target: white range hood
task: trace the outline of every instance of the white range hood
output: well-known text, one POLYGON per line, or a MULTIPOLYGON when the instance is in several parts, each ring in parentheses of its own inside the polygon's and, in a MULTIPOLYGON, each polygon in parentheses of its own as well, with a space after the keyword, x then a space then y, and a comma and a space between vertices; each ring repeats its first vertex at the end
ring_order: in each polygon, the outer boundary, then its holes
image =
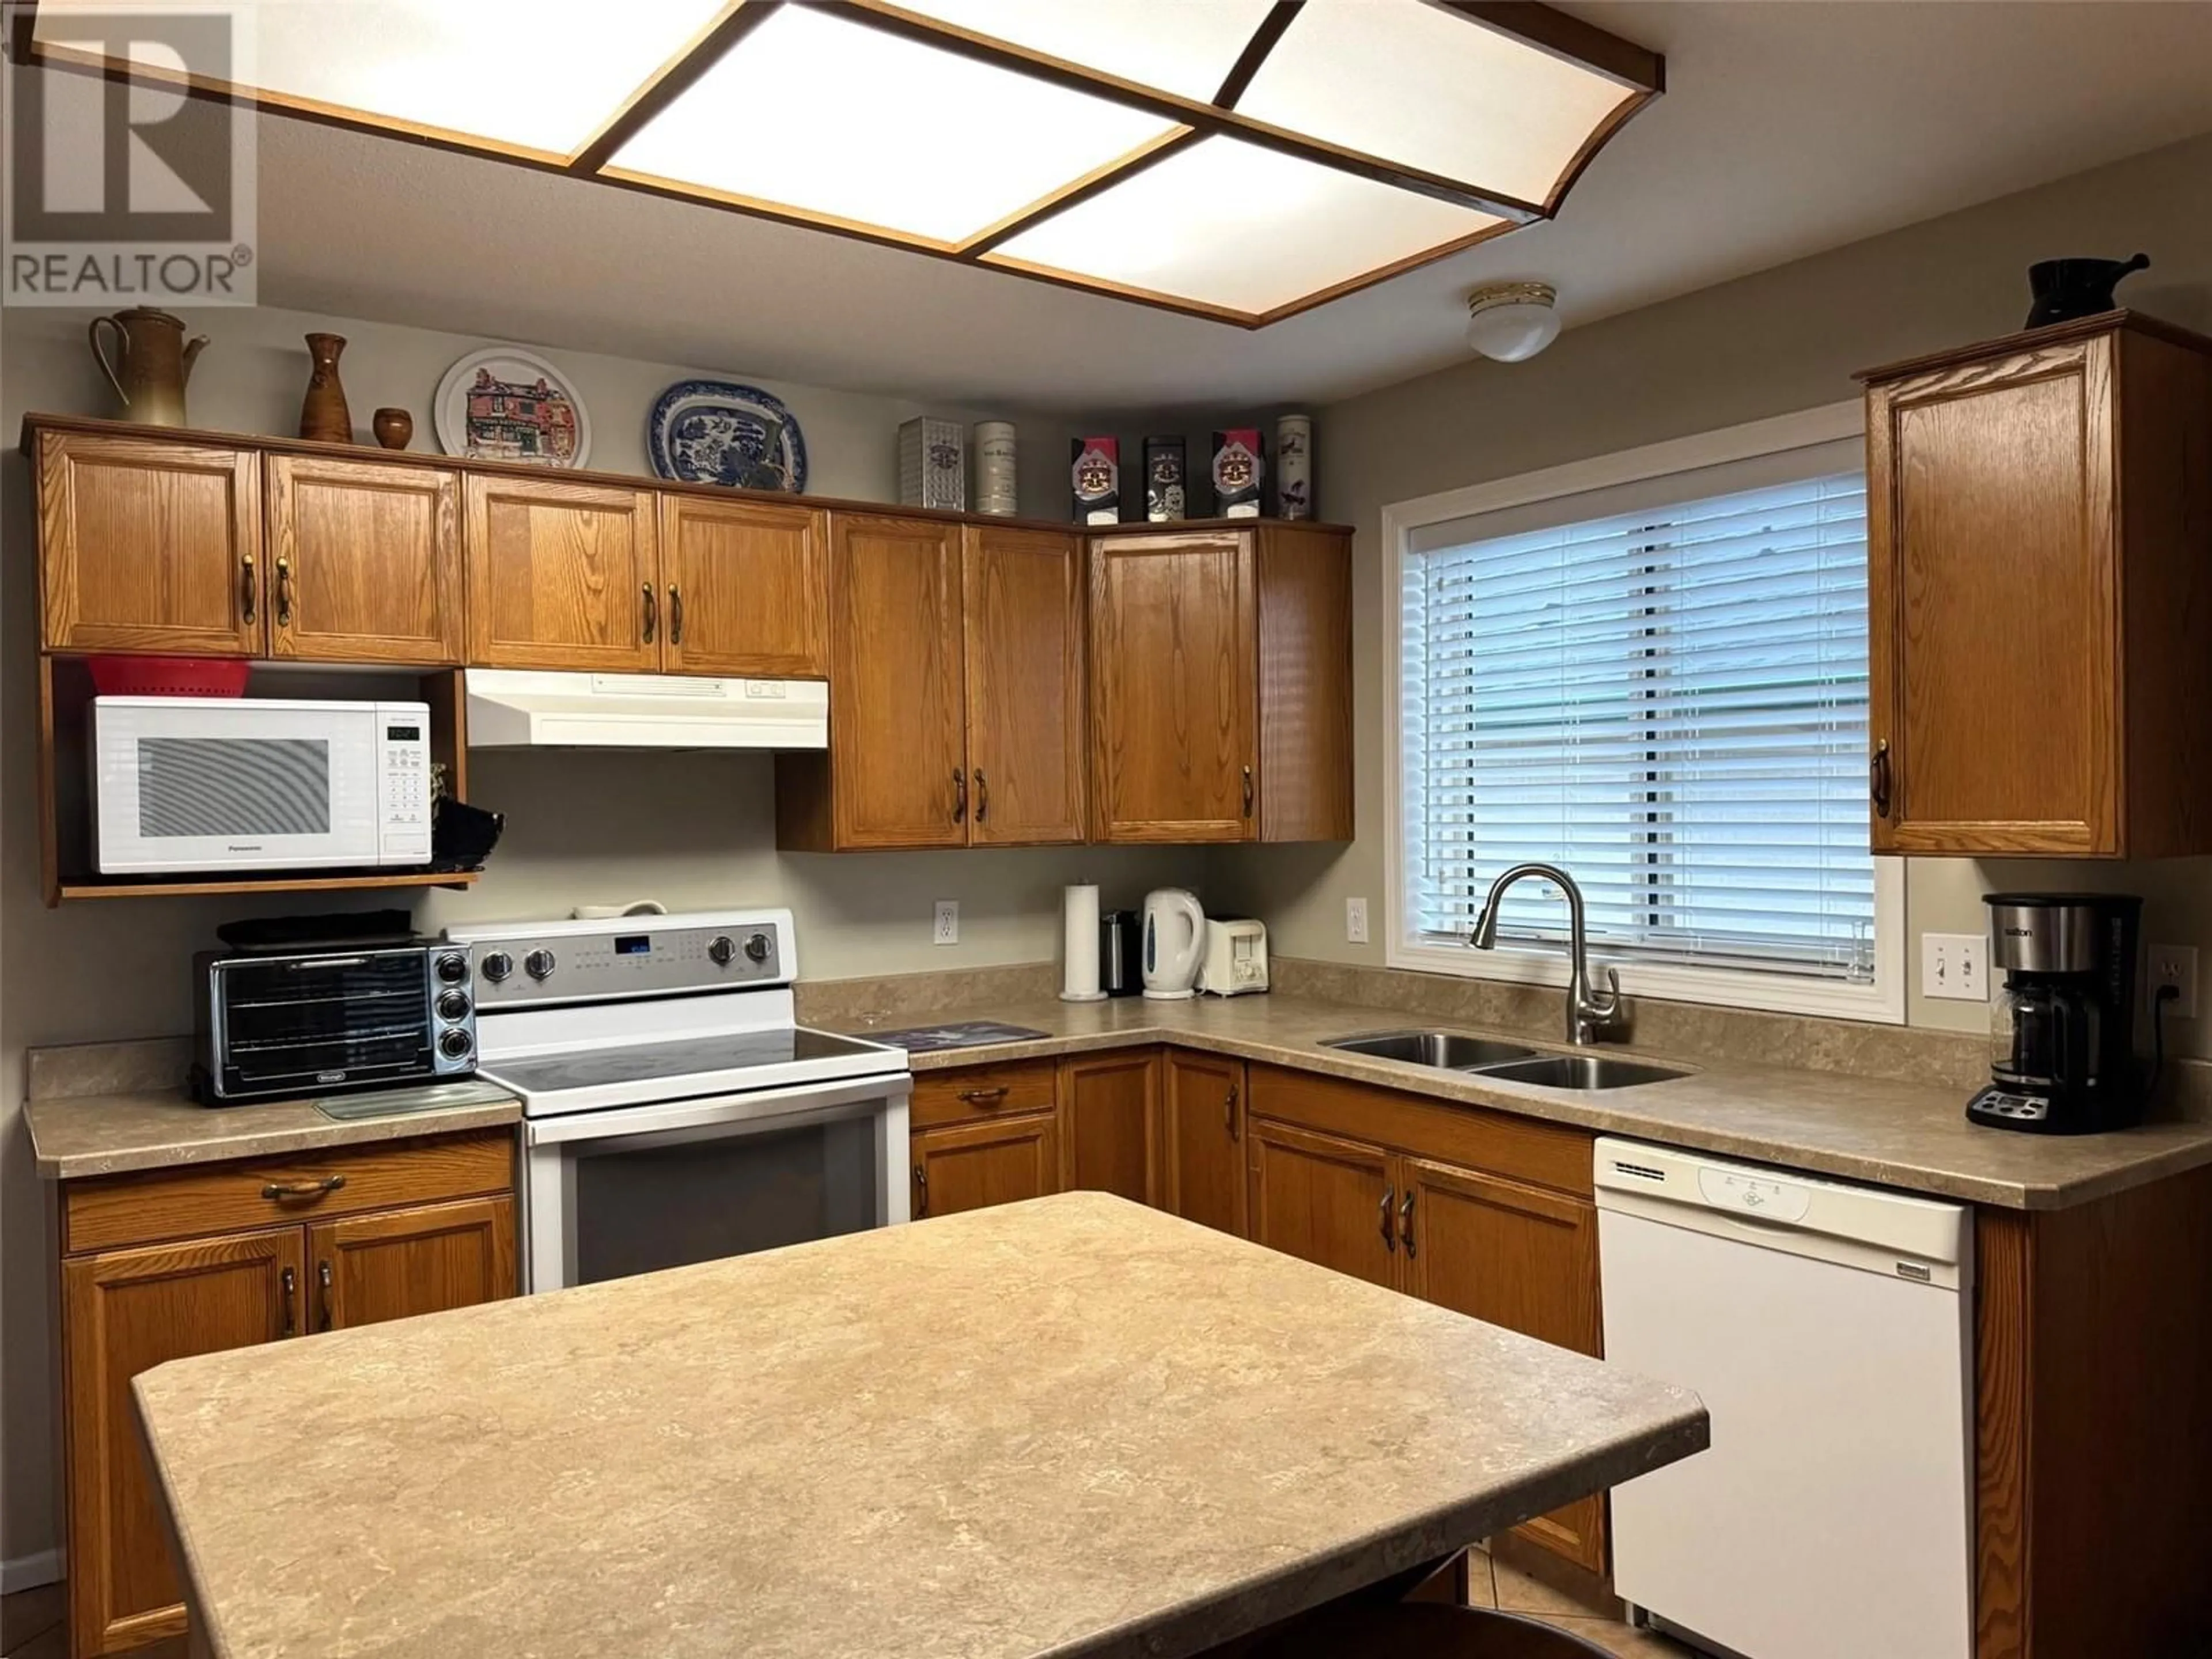
POLYGON ((828 694, 824 682, 474 669, 466 672, 468 744, 472 748, 544 746, 607 748, 820 750, 827 747, 828 694))

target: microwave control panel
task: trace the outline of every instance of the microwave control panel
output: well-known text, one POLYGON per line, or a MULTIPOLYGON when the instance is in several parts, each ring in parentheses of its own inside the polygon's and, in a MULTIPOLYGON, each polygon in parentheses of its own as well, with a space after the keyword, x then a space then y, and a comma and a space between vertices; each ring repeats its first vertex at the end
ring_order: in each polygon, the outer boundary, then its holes
POLYGON ((377 705, 379 769, 379 862, 389 866, 427 863, 432 856, 432 815, 434 802, 427 704, 390 703, 377 705))

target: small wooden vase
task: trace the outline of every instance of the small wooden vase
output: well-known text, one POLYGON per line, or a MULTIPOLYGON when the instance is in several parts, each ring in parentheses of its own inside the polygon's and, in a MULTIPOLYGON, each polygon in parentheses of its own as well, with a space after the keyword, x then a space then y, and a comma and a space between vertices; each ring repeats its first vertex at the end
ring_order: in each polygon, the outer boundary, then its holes
POLYGON ((411 440, 413 427, 411 414, 404 408, 384 407, 374 410, 372 419, 372 429, 379 443, 388 450, 399 451, 406 449, 411 440))
POLYGON ((347 401, 339 375, 338 359, 347 342, 342 336, 318 332, 305 336, 313 364, 302 408, 299 434, 303 439, 340 443, 352 443, 354 435, 347 401))

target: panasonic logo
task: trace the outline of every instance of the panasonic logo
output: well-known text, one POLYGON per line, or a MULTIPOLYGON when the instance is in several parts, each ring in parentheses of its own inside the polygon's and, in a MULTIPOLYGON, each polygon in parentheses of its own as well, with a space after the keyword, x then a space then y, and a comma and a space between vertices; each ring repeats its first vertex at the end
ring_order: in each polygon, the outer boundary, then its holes
POLYGON ((258 853, 265 850, 262 844, 226 844, 225 851, 232 853, 258 853))

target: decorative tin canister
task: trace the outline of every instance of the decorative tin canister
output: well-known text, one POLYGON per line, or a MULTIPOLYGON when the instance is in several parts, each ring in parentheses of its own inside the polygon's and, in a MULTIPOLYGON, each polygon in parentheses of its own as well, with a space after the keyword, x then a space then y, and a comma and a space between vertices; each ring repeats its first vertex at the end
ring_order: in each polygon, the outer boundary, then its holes
POLYGON ((1259 428, 1236 428, 1213 433, 1211 472, 1217 517, 1259 517, 1264 472, 1264 443, 1259 428))
POLYGON ((966 507, 963 456, 965 429, 960 422, 920 416, 902 424, 898 429, 899 450, 900 504, 958 511, 966 507))
POLYGON ((1018 512, 1017 432, 1013 423, 1000 422, 978 422, 973 430, 976 470, 976 511, 988 514, 1012 515, 1018 512))
POLYGON ((1072 486, 1076 521, 1091 526, 1111 525, 1120 521, 1118 439, 1101 436, 1072 440, 1072 486))
POLYGON ((1275 453, 1278 516, 1285 520, 1310 520, 1315 515, 1312 492, 1312 418, 1303 415, 1289 415, 1279 418, 1275 453))
POLYGON ((1173 522, 1187 517, 1187 445, 1182 436, 1148 436, 1144 441, 1146 520, 1152 522, 1173 522))

